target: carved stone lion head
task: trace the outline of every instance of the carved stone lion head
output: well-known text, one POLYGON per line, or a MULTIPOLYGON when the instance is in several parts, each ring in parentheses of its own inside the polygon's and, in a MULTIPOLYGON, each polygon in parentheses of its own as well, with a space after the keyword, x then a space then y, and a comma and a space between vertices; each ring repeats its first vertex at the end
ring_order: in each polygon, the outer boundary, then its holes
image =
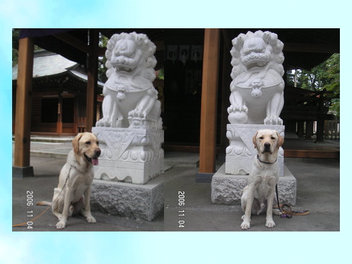
POLYGON ((231 76, 233 79, 241 73, 249 70, 254 67, 267 67, 276 71, 282 76, 284 74, 284 70, 282 64, 284 57, 282 51, 283 47, 283 43, 278 39, 277 34, 266 31, 260 31, 252 32, 250 31, 245 34, 241 34, 237 37, 232 40, 233 48, 231 49, 231 53, 232 57, 231 64, 233 67, 231 74, 231 76))
POLYGON ((106 74, 107 74, 108 79, 114 71, 119 72, 131 73, 132 74, 138 72, 138 70, 142 71, 141 74, 146 78, 152 80, 155 78, 154 69, 156 62, 154 55, 156 47, 149 39, 145 34, 138 34, 135 32, 131 33, 122 33, 113 35, 108 42, 107 46, 106 55, 105 53, 107 59, 106 66, 108 69, 106 74))

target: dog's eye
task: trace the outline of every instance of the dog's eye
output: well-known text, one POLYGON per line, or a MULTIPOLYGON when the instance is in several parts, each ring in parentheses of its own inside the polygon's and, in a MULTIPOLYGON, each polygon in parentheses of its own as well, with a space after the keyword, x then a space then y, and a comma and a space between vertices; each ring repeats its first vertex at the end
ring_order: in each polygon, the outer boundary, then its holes
POLYGON ((258 138, 261 140, 263 140, 265 138, 262 136, 258 138))
POLYGON ((89 141, 85 142, 85 144, 90 145, 91 143, 92 142, 89 141))
POLYGON ((276 138, 272 136, 271 139, 273 140, 277 139, 276 138))
POLYGON ((99 145, 99 141, 97 141, 96 144, 99 145))

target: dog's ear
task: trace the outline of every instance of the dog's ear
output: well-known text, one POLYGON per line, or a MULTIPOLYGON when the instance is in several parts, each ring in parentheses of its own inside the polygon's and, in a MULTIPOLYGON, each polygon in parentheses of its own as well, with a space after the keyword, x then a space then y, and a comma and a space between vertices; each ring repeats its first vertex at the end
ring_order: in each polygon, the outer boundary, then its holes
POLYGON ((283 137, 277 132, 276 131, 278 138, 278 145, 277 146, 278 148, 282 146, 284 142, 284 137, 283 137))
POLYGON ((72 144, 73 148, 75 154, 78 154, 79 152, 79 141, 81 138, 83 134, 84 133, 80 133, 78 134, 77 134, 75 138, 72 140, 72 144))
POLYGON ((258 133, 257 131, 255 135, 254 135, 252 140, 255 148, 257 148, 257 144, 256 139, 258 133))

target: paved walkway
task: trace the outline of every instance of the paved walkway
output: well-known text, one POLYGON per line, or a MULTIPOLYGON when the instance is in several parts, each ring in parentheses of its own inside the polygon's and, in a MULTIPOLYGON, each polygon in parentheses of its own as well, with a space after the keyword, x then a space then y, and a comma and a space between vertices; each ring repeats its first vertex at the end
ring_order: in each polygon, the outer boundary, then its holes
MULTIPOLYGON (((97 220, 97 224, 87 224, 83 218, 77 217, 70 217, 66 231, 86 231, 155 230, 212 230, 240 231, 241 214, 240 205, 216 205, 211 203, 210 196, 210 183, 196 183, 195 178, 197 171, 198 155, 193 153, 170 152, 165 154, 165 163, 169 168, 166 173, 174 175, 171 181, 165 185, 165 203, 164 212, 151 222, 142 220, 104 214, 100 212, 93 212, 97 220), (178 191, 186 192, 184 218, 180 219, 177 203, 178 199, 178 191), (179 220, 185 220, 183 227, 179 227, 179 220)), ((297 216, 291 219, 283 219, 275 217, 277 226, 271 230, 278 231, 338 231, 340 222, 339 161, 332 159, 296 159, 286 158, 285 163, 297 180, 297 202, 296 207, 309 209, 311 213, 307 216, 297 216)), ((27 214, 26 195, 27 191, 33 191, 34 201, 51 200, 53 188, 57 185, 58 173, 65 162, 66 154, 71 148, 70 138, 59 142, 31 142, 31 164, 34 168, 35 178, 13 179, 13 225, 27 220, 27 214)), ((34 223, 34 231, 55 231, 56 219, 49 210, 34 223)), ((268 231, 264 226, 265 216, 255 216, 252 221, 252 231, 268 231)), ((38 215, 46 207, 33 206, 34 215, 38 215)), ((20 231, 27 230, 27 227, 14 227, 14 231, 20 231)), ((222 164, 223 160, 218 160, 218 165, 222 164)))

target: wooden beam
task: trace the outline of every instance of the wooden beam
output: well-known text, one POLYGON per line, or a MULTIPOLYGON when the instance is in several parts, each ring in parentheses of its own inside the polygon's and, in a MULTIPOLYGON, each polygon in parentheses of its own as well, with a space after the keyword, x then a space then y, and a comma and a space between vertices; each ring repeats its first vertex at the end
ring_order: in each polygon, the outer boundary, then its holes
POLYGON ((86 53, 90 52, 89 51, 89 48, 87 44, 83 42, 79 39, 73 36, 68 33, 62 33, 58 34, 55 34, 54 37, 64 42, 77 49, 86 53))
POLYGON ((339 149, 335 149, 331 148, 333 149, 309 149, 305 150, 299 149, 285 149, 284 156, 286 158, 310 158, 329 159, 339 159, 340 157, 340 151, 339 149))
POLYGON ((14 160, 14 167, 22 168, 26 168, 30 167, 30 140, 31 118, 32 87, 33 63, 33 41, 29 38, 23 38, 19 40, 18 70, 16 97, 15 129, 15 137, 14 160))
POLYGON ((202 84, 201 107, 200 141, 200 155, 199 172, 200 174, 209 173, 213 173, 215 169, 216 141, 216 131, 217 101, 218 79, 219 48, 219 39, 220 33, 219 29, 205 29, 204 36, 203 68, 202 73, 202 84))
POLYGON ((95 107, 96 95, 95 97, 97 84, 98 62, 98 31, 94 30, 89 31, 90 42, 88 56, 88 72, 87 89, 86 112, 87 122, 86 126, 86 130, 90 132, 92 127, 95 123, 95 107))
POLYGON ((339 48, 338 50, 334 45, 325 44, 319 43, 321 44, 311 43, 285 43, 284 46, 283 51, 286 52, 291 52, 310 53, 326 53, 331 54, 339 52, 339 48))

